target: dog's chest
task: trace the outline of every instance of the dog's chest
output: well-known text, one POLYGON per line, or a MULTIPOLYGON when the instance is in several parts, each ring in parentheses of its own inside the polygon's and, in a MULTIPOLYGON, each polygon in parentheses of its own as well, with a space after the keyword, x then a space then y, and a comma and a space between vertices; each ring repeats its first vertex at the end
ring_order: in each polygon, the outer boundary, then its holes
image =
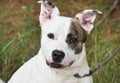
POLYGON ((56 76, 53 80, 49 78, 48 77, 48 81, 43 83, 79 83, 80 82, 79 79, 77 79, 73 77, 66 78, 60 77, 57 78, 56 76))

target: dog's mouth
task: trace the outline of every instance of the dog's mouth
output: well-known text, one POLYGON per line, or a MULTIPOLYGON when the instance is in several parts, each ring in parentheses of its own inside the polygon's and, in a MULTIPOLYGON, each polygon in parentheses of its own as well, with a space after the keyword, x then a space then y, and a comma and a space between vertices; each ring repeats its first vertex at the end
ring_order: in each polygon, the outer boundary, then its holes
POLYGON ((53 68, 63 68, 71 66, 74 62, 75 61, 70 62, 68 66, 65 66, 61 64, 57 63, 48 63, 46 60, 47 65, 53 68))
POLYGON ((62 68, 63 66, 63 65, 56 63, 51 63, 50 66, 54 68, 62 68))

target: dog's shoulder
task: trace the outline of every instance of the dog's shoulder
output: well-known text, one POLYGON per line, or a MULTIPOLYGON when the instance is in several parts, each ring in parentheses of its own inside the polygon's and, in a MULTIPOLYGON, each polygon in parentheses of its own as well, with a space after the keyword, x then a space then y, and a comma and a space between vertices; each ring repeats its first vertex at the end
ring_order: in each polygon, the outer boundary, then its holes
POLYGON ((19 80, 20 82, 21 78, 23 82, 23 79, 27 79, 27 77, 31 77, 29 75, 31 74, 31 70, 33 70, 34 66, 35 59, 38 58, 36 56, 32 58, 26 62, 15 72, 11 78, 8 83, 18 83, 19 80))

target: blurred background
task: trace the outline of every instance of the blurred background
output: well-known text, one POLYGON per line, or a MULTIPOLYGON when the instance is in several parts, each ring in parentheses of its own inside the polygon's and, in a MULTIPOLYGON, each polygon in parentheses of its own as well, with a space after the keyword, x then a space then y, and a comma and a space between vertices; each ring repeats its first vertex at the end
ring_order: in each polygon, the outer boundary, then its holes
MULTIPOLYGON (((40 37, 41 29, 39 25, 39 20, 38 20, 40 9, 40 4, 37 3, 37 0, 0 0, 0 76, 3 80, 8 81, 12 74, 23 64, 32 57, 35 56, 40 48, 40 37)), ((95 24, 97 24, 103 17, 104 19, 101 24, 96 25, 96 26, 92 32, 89 36, 86 43, 87 51, 87 56, 90 67, 94 67, 95 66, 100 62, 102 61, 112 53, 116 48, 120 46, 120 2, 117 3, 119 4, 115 6, 113 10, 109 13, 108 9, 109 10, 113 4, 115 0, 50 0, 56 3, 61 12, 61 15, 73 17, 78 13, 85 9, 97 9, 103 12, 103 15, 98 16, 95 24)), ((94 83, 120 83, 120 53, 118 53, 116 57, 109 62, 109 63, 94 74, 93 73, 93 77, 94 83)))

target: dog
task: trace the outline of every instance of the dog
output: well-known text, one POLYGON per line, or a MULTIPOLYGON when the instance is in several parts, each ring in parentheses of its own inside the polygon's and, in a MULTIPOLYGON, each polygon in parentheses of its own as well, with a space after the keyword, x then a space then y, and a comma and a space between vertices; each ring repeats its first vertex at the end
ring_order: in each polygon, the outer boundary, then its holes
POLYGON ((6 83, 1 79, 0 79, 0 83, 6 83))
POLYGON ((101 12, 97 10, 88 9, 81 12, 77 14, 74 18, 62 16, 60 16, 60 14, 59 10, 55 4, 46 0, 42 0, 44 1, 39 1, 37 2, 41 3, 41 10, 39 18, 40 22, 41 30, 42 28, 41 37, 41 47, 37 55, 32 58, 28 61, 21 67, 15 72, 8 82, 9 83, 93 83, 91 75, 83 78, 77 78, 74 76, 76 73, 82 76, 88 73, 89 73, 89 68, 86 57, 86 51, 85 44, 87 37, 90 33, 94 26, 94 22, 96 17, 96 13, 101 14, 101 12))

